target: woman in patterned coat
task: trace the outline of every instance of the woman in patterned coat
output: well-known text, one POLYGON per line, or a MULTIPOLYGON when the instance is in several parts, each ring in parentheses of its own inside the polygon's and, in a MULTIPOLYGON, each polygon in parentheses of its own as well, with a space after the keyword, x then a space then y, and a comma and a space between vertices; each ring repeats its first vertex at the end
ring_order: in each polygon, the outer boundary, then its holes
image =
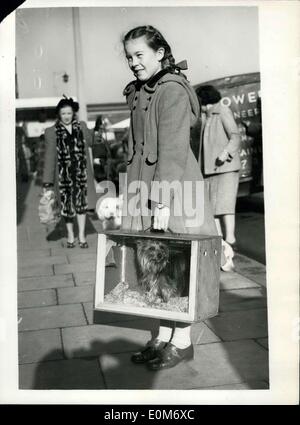
POLYGON ((88 248, 85 233, 86 215, 87 209, 95 209, 96 195, 92 169, 89 154, 89 148, 92 144, 92 136, 85 123, 76 120, 75 115, 79 108, 78 104, 71 99, 64 99, 60 100, 56 108, 56 113, 58 118, 54 126, 45 130, 45 141, 46 145, 43 184, 44 188, 55 191, 60 206, 61 214, 65 219, 67 230, 67 247, 72 249, 75 245, 74 228, 74 218, 77 218, 79 233, 79 246, 82 248, 88 248))

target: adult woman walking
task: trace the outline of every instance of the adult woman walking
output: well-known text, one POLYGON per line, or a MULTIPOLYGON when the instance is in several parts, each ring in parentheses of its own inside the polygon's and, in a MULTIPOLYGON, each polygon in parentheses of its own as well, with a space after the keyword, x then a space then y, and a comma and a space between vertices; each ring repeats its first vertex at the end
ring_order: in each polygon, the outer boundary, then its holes
POLYGON ((202 111, 204 112, 202 124, 202 165, 205 180, 208 182, 210 200, 212 205, 215 220, 219 234, 223 235, 222 226, 224 229, 224 240, 235 249, 236 245, 235 230, 235 209, 239 180, 239 172, 241 165, 239 153, 240 145, 240 137, 238 128, 231 111, 228 107, 221 104, 221 95, 213 86, 205 85, 198 88, 196 92, 200 100, 202 111))
POLYGON ((45 145, 46 143, 43 183, 45 189, 55 191, 59 202, 61 213, 65 220, 67 229, 67 247, 72 249, 75 245, 74 228, 74 218, 77 217, 78 228, 79 232, 79 246, 82 248, 88 248, 85 233, 86 215, 87 209, 95 209, 96 195, 92 169, 89 156, 89 148, 92 144, 92 136, 85 123, 77 120, 75 115, 79 108, 79 104, 71 99, 62 98, 56 107, 57 122, 45 131, 45 145))
MULTIPOLYGON (((133 29, 125 35, 123 42, 127 60, 136 80, 128 84, 124 91, 131 111, 131 125, 128 141, 127 187, 133 184, 136 190, 127 194, 128 214, 123 210, 122 229, 139 230, 147 230, 151 225, 151 216, 144 210, 138 211, 139 207, 149 203, 154 217, 153 224, 154 229, 184 233, 200 233, 210 235, 217 234, 213 217, 205 191, 197 193, 195 183, 203 180, 197 163, 190 147, 190 129, 196 120, 199 112, 199 104, 195 93, 173 58, 170 46, 159 31, 151 26, 141 26, 133 29), (196 196, 200 198, 204 213, 192 220, 185 214, 184 205, 190 200, 196 201, 196 196), (157 190, 151 191, 152 184, 165 182, 171 184, 176 182, 180 185, 171 193, 161 193, 157 190), (189 182, 191 190, 183 193, 183 197, 179 196, 185 182, 189 182), (143 199, 144 187, 148 189, 149 198, 143 199), (180 207, 180 214, 174 214, 174 204, 180 207), (134 205, 134 212, 129 208, 134 205)), ((157 336, 147 343, 146 347, 132 356, 133 363, 145 363, 150 370, 158 370, 175 366, 181 361, 193 358, 193 348, 190 337, 191 326, 182 323, 161 321, 157 336)))

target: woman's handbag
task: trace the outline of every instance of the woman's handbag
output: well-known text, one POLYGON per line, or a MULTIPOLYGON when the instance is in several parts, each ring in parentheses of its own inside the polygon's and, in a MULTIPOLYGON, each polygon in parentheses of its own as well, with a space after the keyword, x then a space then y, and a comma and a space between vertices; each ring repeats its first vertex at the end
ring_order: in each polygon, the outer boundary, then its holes
POLYGON ((38 209, 40 223, 47 225, 51 224, 55 224, 59 221, 60 217, 60 213, 57 200, 53 191, 47 190, 42 194, 39 204, 38 209))

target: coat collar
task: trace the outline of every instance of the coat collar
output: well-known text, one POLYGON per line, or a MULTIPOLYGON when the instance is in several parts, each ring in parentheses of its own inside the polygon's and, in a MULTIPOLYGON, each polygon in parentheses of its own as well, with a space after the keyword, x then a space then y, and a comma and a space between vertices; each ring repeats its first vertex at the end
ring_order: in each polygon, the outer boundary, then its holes
POLYGON ((133 91, 138 91, 143 87, 147 92, 151 93, 155 92, 156 89, 158 84, 160 84, 160 80, 166 75, 170 73, 168 69, 165 69, 160 71, 152 77, 146 82, 142 82, 138 80, 135 80, 129 83, 125 88, 123 92, 124 95, 127 96, 133 91))
MULTIPOLYGON (((125 88, 123 92, 124 96, 128 96, 133 90, 138 91, 143 87, 146 92, 153 93, 156 89, 158 85, 167 80, 172 79, 177 77, 182 78, 179 73, 174 73, 170 71, 171 70, 167 68, 160 71, 152 77, 146 82, 140 82, 139 80, 135 80, 129 83, 125 88)), ((185 60, 175 65, 175 70, 179 71, 187 69, 187 63, 185 60)))
POLYGON ((160 79, 165 75, 169 73, 169 71, 168 69, 164 69, 160 71, 148 80, 144 85, 144 89, 149 92, 154 91, 155 91, 157 85, 160 79))

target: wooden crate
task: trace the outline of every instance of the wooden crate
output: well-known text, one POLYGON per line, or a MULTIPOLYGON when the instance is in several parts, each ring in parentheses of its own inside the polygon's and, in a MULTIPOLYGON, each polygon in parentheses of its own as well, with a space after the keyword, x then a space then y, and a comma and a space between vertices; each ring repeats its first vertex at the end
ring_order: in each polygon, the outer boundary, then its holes
POLYGON ((98 235, 96 278, 94 302, 94 310, 98 311, 171 320, 191 323, 201 321, 214 316, 218 313, 219 299, 220 266, 221 252, 221 236, 210 236, 183 234, 144 232, 135 232, 107 231, 98 235), (124 303, 112 303, 106 301, 106 295, 120 282, 128 282, 131 290, 141 290, 138 281, 137 268, 135 254, 136 241, 143 238, 158 239, 168 243, 171 252, 182 252, 186 259, 188 268, 187 297, 187 307, 186 311, 167 310, 159 307, 145 306, 138 306, 124 303), (107 260, 113 250, 115 263, 109 265, 107 260))

